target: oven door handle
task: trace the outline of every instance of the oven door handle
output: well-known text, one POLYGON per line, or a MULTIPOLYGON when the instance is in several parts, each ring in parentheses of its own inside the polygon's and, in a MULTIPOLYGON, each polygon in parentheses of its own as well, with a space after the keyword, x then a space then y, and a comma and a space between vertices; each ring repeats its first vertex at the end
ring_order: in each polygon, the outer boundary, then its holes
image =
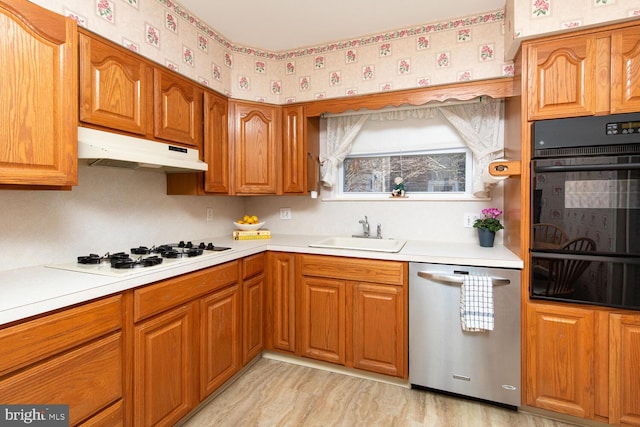
MULTIPOLYGON (((418 276, 426 279, 431 280, 448 283, 457 284, 462 284, 464 281, 464 275, 460 274, 449 274, 437 272, 421 271, 417 273, 418 276)), ((509 279, 498 277, 491 277, 493 286, 502 285, 507 285, 511 283, 509 279)))
POLYGON ((535 172, 548 172, 581 171, 600 171, 623 170, 636 170, 640 169, 640 163, 623 163, 621 164, 601 164, 579 165, 563 165, 541 166, 535 166, 534 168, 535 172))

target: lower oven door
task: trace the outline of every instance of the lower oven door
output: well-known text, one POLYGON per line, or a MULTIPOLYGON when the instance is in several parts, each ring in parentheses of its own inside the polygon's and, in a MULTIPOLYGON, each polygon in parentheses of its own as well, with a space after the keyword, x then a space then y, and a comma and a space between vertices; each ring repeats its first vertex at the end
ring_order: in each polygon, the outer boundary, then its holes
POLYGON ((580 302, 640 310, 640 155, 612 155, 537 159, 532 162, 532 174, 531 285, 530 290, 532 298, 537 298, 580 302))

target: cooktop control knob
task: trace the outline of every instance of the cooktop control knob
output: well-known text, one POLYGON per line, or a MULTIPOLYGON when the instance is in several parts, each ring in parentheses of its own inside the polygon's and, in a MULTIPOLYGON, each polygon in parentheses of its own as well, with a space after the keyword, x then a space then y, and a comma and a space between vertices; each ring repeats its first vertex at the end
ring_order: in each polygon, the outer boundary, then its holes
POLYGON ((213 243, 212 244, 211 242, 207 244, 206 249, 209 250, 214 250, 214 246, 213 243))

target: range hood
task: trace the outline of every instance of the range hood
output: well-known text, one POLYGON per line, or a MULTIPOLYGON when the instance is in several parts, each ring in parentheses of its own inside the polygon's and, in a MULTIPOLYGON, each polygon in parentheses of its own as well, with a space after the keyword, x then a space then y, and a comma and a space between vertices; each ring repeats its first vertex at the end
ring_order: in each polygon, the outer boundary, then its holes
POLYGON ((207 164, 199 159, 199 151, 196 149, 162 143, 83 127, 78 127, 78 159, 89 159, 89 164, 93 166, 107 166, 127 168, 131 169, 148 168, 163 172, 184 172, 205 171, 209 168, 207 164))

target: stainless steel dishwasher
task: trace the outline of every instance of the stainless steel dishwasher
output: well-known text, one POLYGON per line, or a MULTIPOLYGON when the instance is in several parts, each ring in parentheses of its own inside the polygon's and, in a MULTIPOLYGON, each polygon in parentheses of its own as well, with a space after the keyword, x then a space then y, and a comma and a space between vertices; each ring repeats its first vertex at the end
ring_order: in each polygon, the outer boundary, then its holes
POLYGON ((515 409, 519 406, 521 401, 520 306, 520 270, 419 263, 410 263, 409 296, 409 379, 412 387, 445 392, 483 400, 515 409), (460 316, 460 295, 463 278, 467 274, 489 276, 493 278, 494 324, 493 331, 469 332, 462 330, 460 316))

